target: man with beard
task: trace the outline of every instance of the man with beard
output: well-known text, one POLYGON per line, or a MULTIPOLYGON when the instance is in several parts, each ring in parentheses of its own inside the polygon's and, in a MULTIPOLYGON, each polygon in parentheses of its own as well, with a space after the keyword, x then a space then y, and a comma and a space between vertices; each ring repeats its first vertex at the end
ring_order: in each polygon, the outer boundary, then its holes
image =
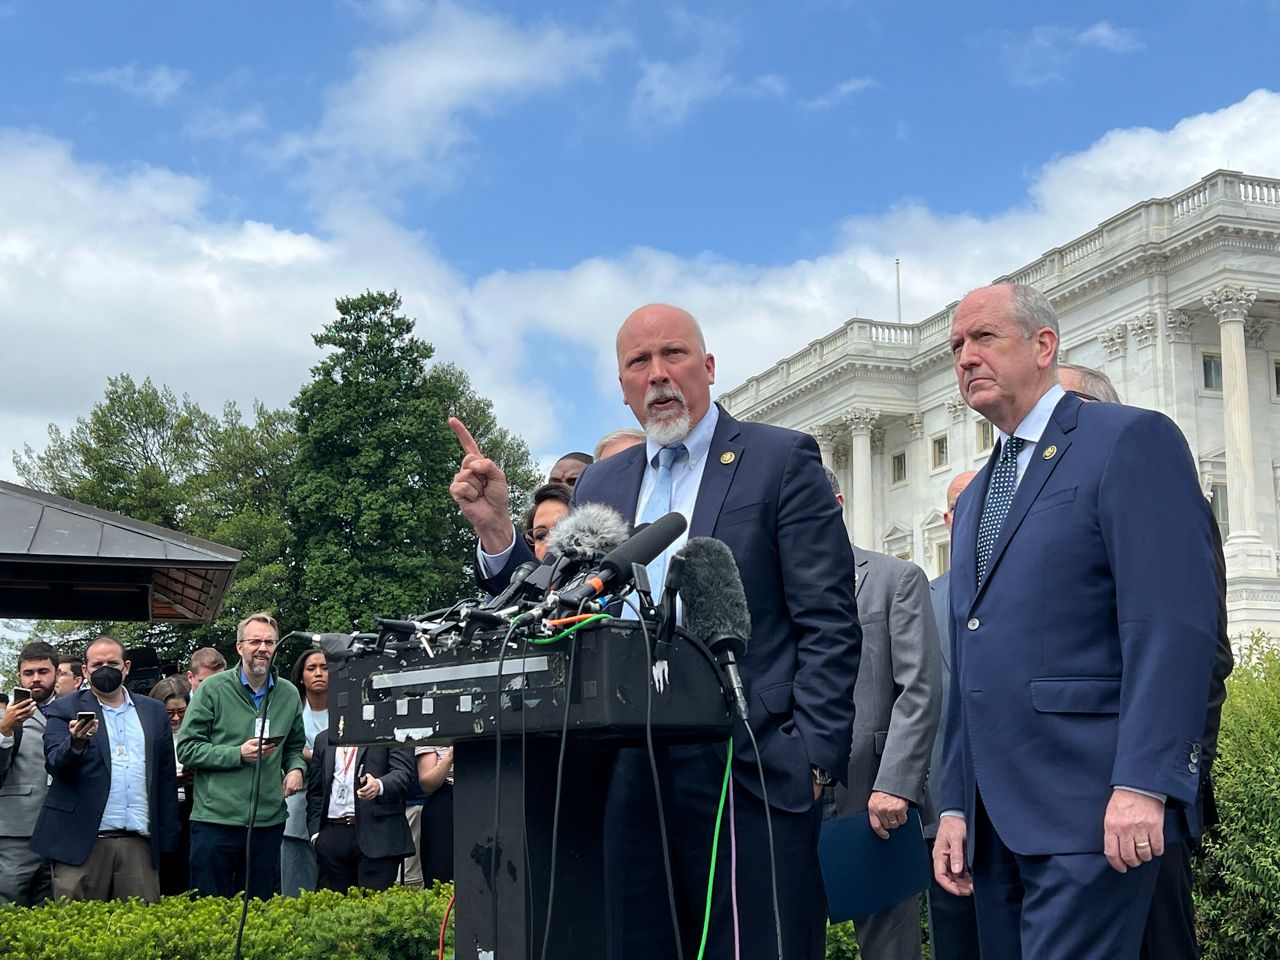
POLYGON ((286 679, 271 675, 270 667, 278 640, 276 621, 267 613, 253 613, 238 624, 236 649, 242 659, 237 667, 206 678, 189 706, 178 740, 178 761, 195 772, 190 838, 191 886, 198 894, 229 897, 247 889, 249 895, 265 899, 280 891, 280 850, 286 817, 285 798, 303 790, 306 765, 303 752, 306 743, 301 700, 296 687, 286 679), (252 815, 251 863, 246 861, 245 840, 252 815))
POLYGON ((52 646, 43 642, 33 642, 24 647, 18 657, 18 689, 28 691, 29 696, 17 692, 0 716, 0 906, 10 903, 31 907, 51 897, 51 874, 48 860, 30 850, 28 845, 48 790, 49 778, 46 771, 42 741, 46 725, 45 711, 54 692, 59 656, 52 646))
POLYGON ((164 705, 148 696, 133 697, 123 685, 130 669, 122 643, 104 634, 87 647, 84 664, 90 688, 59 698, 49 707, 44 738, 46 765, 53 780, 31 840, 31 848, 52 862, 54 897, 97 900, 138 898, 155 903, 160 898, 159 868, 161 852, 174 849, 179 833, 176 770, 171 726, 164 705))
MULTIPOLYGON (((673 510, 689 519, 688 536, 721 538, 735 556, 750 608, 753 637, 739 664, 770 803, 767 821, 752 747, 740 720, 734 729, 734 844, 722 841, 716 850, 706 956, 809 958, 821 954, 826 909, 816 855, 823 787, 847 771, 861 633, 853 594, 854 570, 851 548, 812 437, 776 427, 736 421, 709 399, 716 366, 693 316, 675 307, 653 303, 634 312, 619 329, 616 345, 623 399, 644 427, 648 440, 587 468, 575 486, 574 503, 607 503, 628 519, 644 523, 673 510), (771 821, 781 930, 775 935, 768 827, 771 821), (730 878, 732 846, 737 867, 730 878)), ((675 957, 653 785, 645 749, 620 749, 608 787, 604 847, 609 958, 675 957)), ((726 747, 708 744, 661 746, 657 752, 681 945, 687 958, 699 951, 726 747)), ((532 553, 516 535, 507 509, 508 485, 500 467, 483 455, 462 424, 454 421, 465 455, 449 492, 479 533, 482 565, 499 582, 532 553)), ((649 569, 654 590, 661 588, 668 558, 686 542, 682 536, 649 569)))

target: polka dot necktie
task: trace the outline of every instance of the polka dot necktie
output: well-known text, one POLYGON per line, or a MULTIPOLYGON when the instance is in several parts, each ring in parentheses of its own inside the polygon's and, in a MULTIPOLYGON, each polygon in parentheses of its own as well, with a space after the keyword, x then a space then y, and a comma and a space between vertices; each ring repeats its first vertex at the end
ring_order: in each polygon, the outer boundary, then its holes
POLYGON ((1017 487, 1017 458, 1026 440, 1012 435, 1005 443, 992 474, 990 486, 981 517, 977 542, 977 585, 981 586, 986 574, 989 561, 1002 524, 1010 508, 1017 487))
MULTIPOLYGON (((652 523, 671 511, 673 487, 673 467, 688 452, 683 442, 670 446, 661 448, 656 455, 657 467, 655 484, 647 502, 641 519, 641 523, 652 523)), ((647 566, 651 588, 655 595, 661 591, 665 580, 667 557, 665 551, 647 566)))

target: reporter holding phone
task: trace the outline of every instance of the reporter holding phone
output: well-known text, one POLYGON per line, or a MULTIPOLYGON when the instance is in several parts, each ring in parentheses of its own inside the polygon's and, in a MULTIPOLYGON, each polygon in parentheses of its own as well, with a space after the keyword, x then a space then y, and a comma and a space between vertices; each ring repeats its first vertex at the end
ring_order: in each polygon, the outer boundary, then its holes
POLYGON ((204 680, 190 702, 177 742, 178 761, 194 772, 194 800, 190 830, 191 887, 200 895, 230 897, 247 890, 250 896, 266 899, 280 891, 280 851, 286 817, 285 797, 303 790, 305 736, 300 695, 293 684, 271 672, 278 636, 276 621, 264 611, 247 616, 238 624, 236 648, 241 662, 204 680), (245 849, 250 818, 255 801, 257 805, 248 862, 245 849), (260 747, 258 718, 265 713, 265 729, 260 747), (257 794, 254 798, 255 769, 258 765, 257 794))
POLYGON ((81 900, 139 899, 155 903, 160 898, 159 867, 161 852, 174 849, 178 838, 177 782, 172 731, 163 705, 148 697, 134 697, 122 686, 130 668, 122 643, 104 634, 89 644, 84 661, 90 688, 54 700, 46 712, 44 750, 51 783, 29 844, 32 850, 51 861, 54 897, 81 900))
POLYGON ((412 749, 407 747, 367 747, 331 746, 328 730, 317 735, 307 778, 307 825, 315 846, 318 867, 317 888, 344 891, 353 886, 377 890, 388 889, 395 881, 403 859, 414 852, 413 840, 405 816, 405 798, 416 776, 412 749))

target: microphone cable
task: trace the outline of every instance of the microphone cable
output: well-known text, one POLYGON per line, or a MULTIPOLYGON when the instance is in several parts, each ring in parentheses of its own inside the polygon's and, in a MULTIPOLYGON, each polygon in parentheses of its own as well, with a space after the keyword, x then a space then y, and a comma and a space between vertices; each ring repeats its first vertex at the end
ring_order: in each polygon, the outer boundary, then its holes
POLYGON ((653 660, 653 644, 646 623, 637 606, 632 600, 624 598, 622 602, 631 609, 640 625, 646 648, 646 712, 645 729, 646 749, 653 783, 666 885, 677 960, 683 960, 683 954, 670 853, 659 772, 657 768, 652 726, 653 692, 654 681, 650 671, 653 660))
POLYGON ((497 665, 495 717, 494 806, 492 847, 490 857, 491 929, 494 952, 498 952, 497 935, 497 898, 501 788, 502 784, 501 762, 502 750, 502 671, 508 643, 524 616, 520 615, 513 619, 501 643, 497 665))
POLYGON ((766 823, 770 869, 770 880, 778 960, 783 960, 782 926, 780 913, 777 877, 775 846, 771 814, 764 774, 763 764, 755 736, 748 722, 744 720, 743 725, 751 742, 760 783, 766 823))

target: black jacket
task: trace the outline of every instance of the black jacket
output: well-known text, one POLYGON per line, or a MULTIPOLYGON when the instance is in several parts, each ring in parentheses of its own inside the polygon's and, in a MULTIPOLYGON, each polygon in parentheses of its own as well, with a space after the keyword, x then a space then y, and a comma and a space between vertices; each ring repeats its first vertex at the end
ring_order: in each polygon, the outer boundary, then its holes
MULTIPOLYGON (((407 856, 414 852, 414 844, 405 816, 405 797, 416 777, 413 749, 402 747, 359 747, 355 760, 355 785, 366 772, 383 782, 383 792, 376 799, 367 801, 356 798, 355 807, 357 841, 362 855, 371 858, 407 856)), ((328 731, 317 735, 307 775, 307 813, 308 833, 313 837, 319 834, 327 816, 335 770, 336 749, 330 746, 328 731)))

